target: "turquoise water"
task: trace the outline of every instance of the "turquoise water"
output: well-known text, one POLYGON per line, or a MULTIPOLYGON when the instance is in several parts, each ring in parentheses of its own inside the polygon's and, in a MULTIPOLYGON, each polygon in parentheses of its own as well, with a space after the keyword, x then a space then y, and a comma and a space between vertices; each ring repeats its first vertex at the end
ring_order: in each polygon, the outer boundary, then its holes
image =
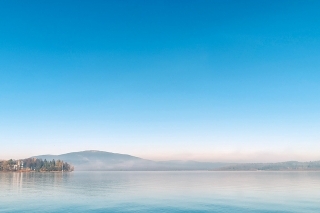
POLYGON ((0 212, 135 212, 152 212, 156 213, 165 212, 250 212, 265 213, 270 212, 303 213, 320 212, 320 172, 213 172, 206 171, 202 172, 86 172, 60 173, 0 173, 0 212))

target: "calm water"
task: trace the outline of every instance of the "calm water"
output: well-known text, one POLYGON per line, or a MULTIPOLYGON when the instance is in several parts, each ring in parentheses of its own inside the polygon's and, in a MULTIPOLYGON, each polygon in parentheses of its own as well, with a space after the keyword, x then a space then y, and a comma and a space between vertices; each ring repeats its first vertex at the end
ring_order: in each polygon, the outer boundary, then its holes
POLYGON ((152 212, 156 213, 161 212, 255 212, 261 213, 272 212, 309 212, 320 212, 320 172, 314 172, 74 172, 70 173, 0 173, 0 212, 152 212))

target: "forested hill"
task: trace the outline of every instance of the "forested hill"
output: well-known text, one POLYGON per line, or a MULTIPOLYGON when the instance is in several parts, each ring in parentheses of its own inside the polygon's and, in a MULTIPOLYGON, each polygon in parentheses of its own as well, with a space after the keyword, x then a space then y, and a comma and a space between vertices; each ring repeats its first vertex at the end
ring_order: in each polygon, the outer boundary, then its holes
POLYGON ((59 159, 71 163, 77 171, 154 171, 164 171, 199 170, 222 171, 257 171, 261 170, 266 171, 307 171, 320 170, 320 161, 306 162, 299 162, 295 161, 275 163, 245 163, 241 164, 233 163, 206 162, 188 161, 153 161, 125 154, 112 153, 108 152, 93 150, 89 150, 87 151, 75 152, 58 155, 48 155, 36 156, 33 158, 48 159, 46 160, 59 159))
POLYGON ((26 158, 28 159, 14 160, 11 159, 7 161, 0 161, 0 171, 36 171, 40 172, 51 171, 73 171, 74 167, 68 163, 61 160, 55 160, 53 159, 49 161, 36 158, 26 158))
POLYGON ((43 155, 20 160, 7 160, 9 161, 0 160, 0 171, 63 171, 74 171, 74 165, 77 171, 140 171, 170 171, 193 170, 227 171, 320 171, 320 161, 304 162, 290 161, 286 162, 272 163, 219 163, 206 162, 186 161, 152 161, 124 154, 120 154, 100 151, 92 151, 75 152, 59 155, 43 155))
POLYGON ((35 158, 48 159, 60 159, 70 163, 75 166, 76 171, 167 171, 190 170, 209 170, 223 166, 228 165, 224 163, 201 162, 191 161, 155 161, 144 159, 137 157, 125 154, 114 153, 95 150, 86 150, 88 151, 75 152, 58 155, 45 155, 35 156, 35 158))

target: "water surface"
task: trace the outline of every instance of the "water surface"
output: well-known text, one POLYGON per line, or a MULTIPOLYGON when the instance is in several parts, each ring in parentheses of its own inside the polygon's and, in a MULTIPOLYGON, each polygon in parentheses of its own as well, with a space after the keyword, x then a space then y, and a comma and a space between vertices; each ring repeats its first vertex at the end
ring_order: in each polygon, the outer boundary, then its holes
POLYGON ((0 212, 106 212, 189 212, 256 212, 261 213, 284 212, 289 213, 320 212, 320 172, 216 172, 205 171, 201 172, 83 172, 61 173, 0 173, 0 212))

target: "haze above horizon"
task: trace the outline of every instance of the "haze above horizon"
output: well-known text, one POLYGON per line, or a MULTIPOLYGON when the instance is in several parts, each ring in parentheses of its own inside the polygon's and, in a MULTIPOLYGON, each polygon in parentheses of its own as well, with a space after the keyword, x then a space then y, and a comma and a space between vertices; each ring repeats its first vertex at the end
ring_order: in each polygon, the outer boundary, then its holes
POLYGON ((188 1, 94 1, 57 1, 0 1, 0 158, 19 158, 47 154, 59 154, 87 150, 98 150, 132 155, 151 160, 183 160, 245 162, 275 162, 293 160, 301 161, 320 160, 320 71, 320 16, 318 12, 320 2, 314 1, 188 1))

